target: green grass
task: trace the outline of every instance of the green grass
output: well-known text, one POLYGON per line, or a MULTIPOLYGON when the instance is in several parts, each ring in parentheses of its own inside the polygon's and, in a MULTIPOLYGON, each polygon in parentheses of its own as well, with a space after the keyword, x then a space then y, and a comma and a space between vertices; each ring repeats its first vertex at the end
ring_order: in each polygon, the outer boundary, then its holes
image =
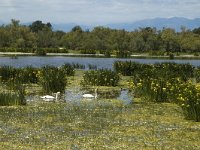
POLYGON ((200 133, 200 123, 184 120, 181 109, 177 105, 166 103, 160 104, 152 103, 136 102, 130 106, 125 106, 116 100, 101 100, 103 101, 87 102, 83 102, 79 105, 75 105, 64 103, 39 103, 35 105, 31 105, 24 107, 0 107, 0 147, 3 149, 75 149, 75 147, 79 149, 142 149, 200 149, 199 145, 200 141, 199 135, 200 133))
MULTIPOLYGON (((78 149, 93 150, 117 150, 115 149, 124 150, 158 149, 179 149, 196 150, 200 149, 199 142, 200 144, 200 122, 195 122, 185 119, 182 110, 178 105, 170 103, 150 103, 142 101, 139 99, 134 99, 133 104, 125 105, 119 100, 111 99, 100 99, 93 101, 83 101, 79 104, 63 103, 44 103, 46 102, 29 103, 25 106, 0 107, 0 149, 12 150, 31 149, 35 150, 46 149, 56 150, 65 149, 73 150, 78 149)), ((75 76, 68 78, 67 88, 79 87, 84 71, 80 70, 75 72, 75 76)), ((107 91, 120 90, 120 87, 127 88, 130 77, 122 77, 118 87, 99 87, 99 92, 107 91)), ((37 85, 33 84, 26 89, 29 94, 39 94, 43 90, 37 85)))

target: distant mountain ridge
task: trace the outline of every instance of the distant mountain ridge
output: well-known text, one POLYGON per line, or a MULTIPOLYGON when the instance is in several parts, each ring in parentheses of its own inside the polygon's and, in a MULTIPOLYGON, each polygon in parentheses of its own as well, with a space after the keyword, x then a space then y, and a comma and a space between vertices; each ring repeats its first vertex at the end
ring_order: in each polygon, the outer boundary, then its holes
MULTIPOLYGON (((147 27, 155 27, 159 30, 163 29, 164 27, 167 28, 172 28, 176 30, 176 31, 180 31, 181 27, 185 27, 192 30, 192 29, 200 27, 200 18, 190 19, 189 19, 182 17, 174 17, 172 18, 160 18, 148 19, 137 21, 130 23, 119 23, 103 25, 101 26, 108 27, 114 29, 124 29, 128 31, 134 31, 135 29, 147 27)), ((71 23, 66 23, 59 24, 55 23, 51 23, 53 27, 54 30, 61 30, 67 32, 71 31, 72 28, 79 24, 71 23)), ((92 30, 95 26, 80 25, 83 30, 92 30)), ((0 25, 3 24, 7 24, 0 20, 0 25)), ((32 23, 30 23, 23 23, 21 24, 28 25, 32 23)))
POLYGON ((192 29, 200 27, 200 18, 190 19, 185 18, 181 17, 175 17, 171 18, 163 18, 147 19, 126 24, 110 24, 106 26, 117 29, 124 29, 130 31, 137 29, 141 27, 155 27, 159 30, 165 28, 172 28, 176 30, 176 31, 180 31, 181 27, 185 27, 192 30, 192 29))
MULTIPOLYGON (((190 19, 185 18, 181 17, 174 17, 172 18, 161 18, 147 19, 139 21, 136 21, 132 23, 121 23, 102 25, 103 26, 108 27, 114 29, 124 29, 128 31, 132 31, 141 27, 141 28, 148 27, 155 27, 159 30, 160 30, 164 28, 172 28, 176 30, 176 31, 180 31, 182 26, 192 30, 195 28, 196 28, 200 27, 200 18, 190 19)), ((54 31, 55 30, 62 30, 66 32, 71 31, 72 28, 78 24, 53 24, 54 31)), ((86 26, 80 25, 83 30, 90 29, 88 30, 92 30, 95 27, 93 26, 86 26)))

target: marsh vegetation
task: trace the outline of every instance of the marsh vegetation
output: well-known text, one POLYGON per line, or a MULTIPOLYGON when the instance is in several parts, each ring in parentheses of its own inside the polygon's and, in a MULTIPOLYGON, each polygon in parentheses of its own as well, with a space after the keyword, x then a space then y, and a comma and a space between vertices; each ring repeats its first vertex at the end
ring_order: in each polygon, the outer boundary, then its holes
POLYGON ((165 63, 152 65, 147 65, 130 62, 123 62, 119 61, 113 64, 115 70, 100 69, 92 68, 95 70, 75 70, 73 64, 66 64, 60 67, 46 66, 42 68, 26 67, 28 68, 15 68, 4 66, 0 68, 1 84, 1 93, 8 93, 9 97, 5 94, 0 94, 1 105, 5 105, 6 102, 13 106, 0 106, 0 146, 4 149, 108 149, 155 149, 159 148, 168 149, 199 149, 199 142, 200 126, 199 122, 200 110, 199 68, 186 64, 165 63), (61 101, 57 103, 47 103, 41 100, 26 102, 24 106, 15 101, 21 96, 20 100, 31 95, 38 95, 60 91, 64 93, 68 89, 76 89, 92 91, 97 87, 99 94, 105 93, 109 95, 124 89, 128 89, 133 92, 131 103, 125 103, 121 100, 113 97, 108 97, 100 96, 97 100, 73 102, 74 101, 61 101), (16 100, 11 104, 9 100, 16 100))

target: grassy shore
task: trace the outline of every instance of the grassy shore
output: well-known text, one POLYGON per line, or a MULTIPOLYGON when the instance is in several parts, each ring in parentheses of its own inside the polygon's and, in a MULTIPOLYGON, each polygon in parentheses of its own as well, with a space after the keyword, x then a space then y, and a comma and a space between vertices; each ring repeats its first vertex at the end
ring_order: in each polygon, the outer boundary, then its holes
MULTIPOLYGON (((47 53, 46 56, 63 56, 80 57, 78 56, 85 57, 105 57, 105 55, 103 54, 81 54, 77 52, 78 53, 71 52, 69 53, 47 53)), ((129 55, 131 56, 127 58, 144 59, 170 59, 170 57, 168 56, 151 55, 150 55, 147 53, 136 53, 131 55, 129 55)), ((36 54, 35 53, 31 53, 15 52, 0 52, 0 56, 12 56, 10 57, 15 56, 36 56, 36 54)), ((176 55, 172 58, 175 59, 192 59, 196 60, 200 59, 200 56, 195 56, 191 54, 183 53, 179 55, 176 55)), ((116 55, 112 55, 109 57, 116 57, 116 55)))

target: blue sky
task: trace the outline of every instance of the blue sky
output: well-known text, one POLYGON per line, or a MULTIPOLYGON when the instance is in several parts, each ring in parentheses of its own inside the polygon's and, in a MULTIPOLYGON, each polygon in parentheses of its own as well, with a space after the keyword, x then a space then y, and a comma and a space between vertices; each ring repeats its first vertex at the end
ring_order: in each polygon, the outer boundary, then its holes
POLYGON ((0 20, 6 22, 10 21, 13 18, 18 19, 22 22, 28 22, 37 20, 41 20, 45 22, 58 23, 73 23, 85 25, 103 25, 113 23, 128 23, 133 22, 139 20, 155 18, 160 17, 168 18, 173 17, 184 17, 192 19, 200 17, 200 0, 0 0, 0 20))

